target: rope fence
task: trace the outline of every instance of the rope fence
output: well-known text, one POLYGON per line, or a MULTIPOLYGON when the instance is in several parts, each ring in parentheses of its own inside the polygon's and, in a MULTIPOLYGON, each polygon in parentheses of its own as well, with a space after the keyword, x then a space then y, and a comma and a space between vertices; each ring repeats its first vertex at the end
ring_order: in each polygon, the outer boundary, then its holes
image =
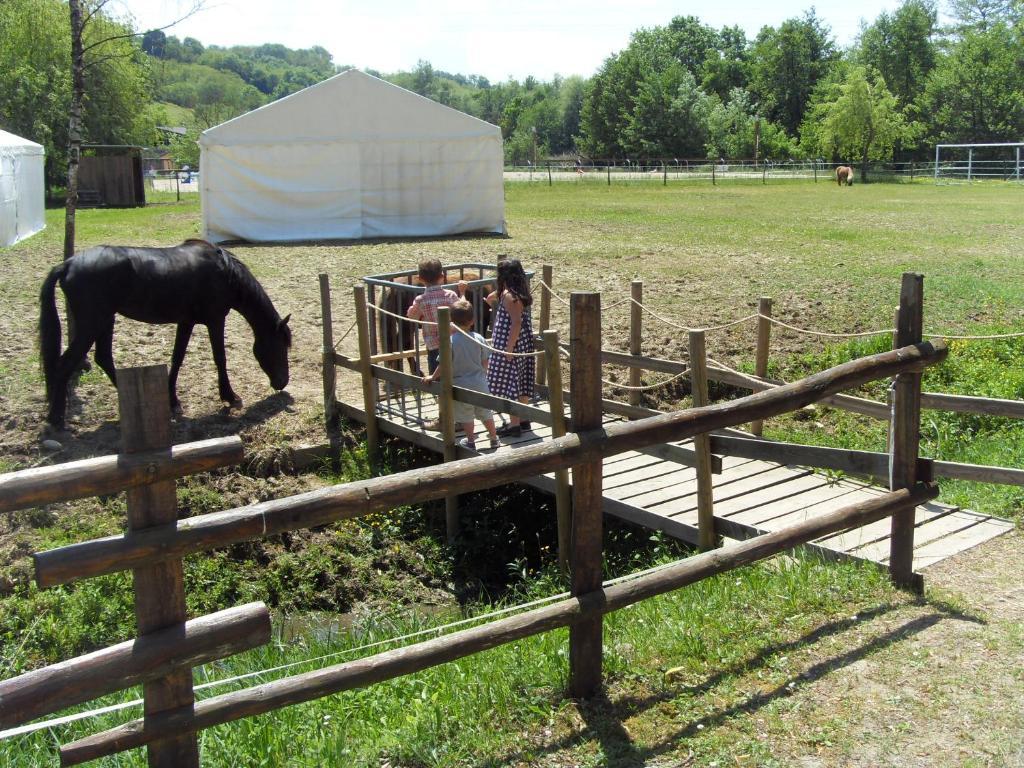
MULTIPOLYGON (((877 330, 857 332, 832 332, 800 327, 781 320, 773 316, 755 312, 732 321, 713 326, 692 326, 682 325, 652 310, 646 303, 628 297, 603 308, 607 311, 628 304, 635 304, 645 313, 665 324, 678 330, 688 332, 696 331, 713 332, 718 331, 759 319, 800 334, 832 338, 862 338, 895 334, 895 328, 891 327, 877 330)), ((992 340, 1016 338, 1024 338, 1024 331, 998 334, 959 335, 941 332, 928 332, 924 334, 925 338, 974 341, 979 340, 992 340)), ((570 302, 555 291, 540 278, 534 279, 558 302, 568 307, 570 302)))

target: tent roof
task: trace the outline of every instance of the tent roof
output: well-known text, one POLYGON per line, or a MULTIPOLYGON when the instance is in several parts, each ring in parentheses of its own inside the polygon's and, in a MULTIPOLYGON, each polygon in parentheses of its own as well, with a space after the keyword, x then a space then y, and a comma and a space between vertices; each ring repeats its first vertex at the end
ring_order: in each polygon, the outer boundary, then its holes
POLYGON ((0 149, 7 150, 20 150, 19 154, 43 155, 43 147, 39 144, 0 129, 0 149))
POLYGON ((430 138, 471 138, 485 136, 500 136, 500 128, 355 69, 347 71, 207 130, 200 135, 201 146, 241 144, 320 143, 327 141, 394 141, 430 138))

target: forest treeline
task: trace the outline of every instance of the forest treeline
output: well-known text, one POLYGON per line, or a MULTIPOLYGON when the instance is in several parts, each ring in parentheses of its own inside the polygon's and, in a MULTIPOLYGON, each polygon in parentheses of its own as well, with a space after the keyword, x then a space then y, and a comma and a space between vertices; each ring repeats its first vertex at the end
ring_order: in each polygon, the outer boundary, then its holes
MULTIPOLYGON (((812 9, 775 27, 766 25, 752 40, 737 26, 715 29, 693 16, 679 16, 660 26, 635 30, 626 49, 610 54, 593 76, 490 83, 484 76, 443 73, 422 60, 412 72, 369 73, 502 127, 507 162, 518 164, 553 156, 626 159, 685 158, 819 158, 855 162, 928 159, 936 142, 1024 141, 1024 0, 953 0, 941 8, 931 0, 906 0, 897 8, 865 24, 852 46, 839 48, 826 22, 812 9)), ((107 13, 106 0, 92 0, 86 31, 86 143, 165 144, 167 134, 156 127, 186 124, 189 134, 172 139, 178 163, 198 162, 197 134, 204 129, 346 70, 321 46, 296 51, 279 44, 221 47, 156 31, 140 31, 107 13)), ((70 99, 70 38, 67 4, 61 0, 5 0, 0 5, 0 127, 44 144, 48 153, 48 183, 59 184, 66 165, 68 103, 70 99)))

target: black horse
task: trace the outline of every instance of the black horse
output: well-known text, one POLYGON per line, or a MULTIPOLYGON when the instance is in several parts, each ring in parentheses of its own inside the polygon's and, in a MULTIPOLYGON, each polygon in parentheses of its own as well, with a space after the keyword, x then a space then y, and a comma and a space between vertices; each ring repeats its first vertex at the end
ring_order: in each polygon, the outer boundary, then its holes
POLYGON ((221 400, 236 408, 242 404, 228 380, 224 341, 225 318, 231 309, 238 311, 252 327, 255 339, 253 353, 275 390, 283 389, 289 381, 288 354, 292 339, 287 317, 281 320, 267 294, 246 266, 229 252, 202 240, 187 240, 180 245, 168 248, 102 246, 84 250, 51 270, 42 287, 40 298, 40 349, 49 407, 48 421, 57 427, 64 424, 68 382, 95 343, 95 361, 116 386, 112 349, 115 313, 148 324, 177 324, 177 328, 169 377, 170 402, 175 411, 180 410, 175 383, 195 324, 206 325, 218 374, 218 387, 221 400), (67 351, 61 354, 61 328, 55 301, 55 286, 58 281, 65 292, 71 337, 67 351))

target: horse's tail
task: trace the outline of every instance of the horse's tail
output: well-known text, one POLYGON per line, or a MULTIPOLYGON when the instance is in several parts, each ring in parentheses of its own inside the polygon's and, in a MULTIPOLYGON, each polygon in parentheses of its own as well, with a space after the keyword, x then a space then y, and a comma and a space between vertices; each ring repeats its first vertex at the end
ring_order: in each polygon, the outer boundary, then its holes
POLYGON ((57 282, 65 275, 66 263, 52 268, 43 284, 40 295, 39 344, 40 357, 46 386, 47 401, 51 401, 51 388, 61 349, 61 327, 56 305, 55 288, 57 282))

